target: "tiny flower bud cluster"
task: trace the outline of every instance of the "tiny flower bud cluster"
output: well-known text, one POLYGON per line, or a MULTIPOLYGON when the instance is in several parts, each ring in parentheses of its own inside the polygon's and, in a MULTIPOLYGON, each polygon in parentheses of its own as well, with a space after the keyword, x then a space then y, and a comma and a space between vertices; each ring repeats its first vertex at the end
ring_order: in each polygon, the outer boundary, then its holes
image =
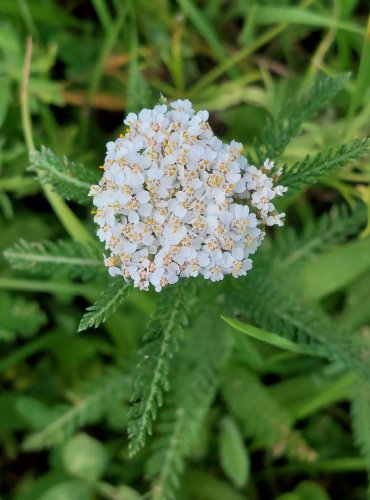
POLYGON ((108 142, 103 176, 98 185, 92 186, 90 193, 97 209, 94 220, 99 225, 98 236, 109 252, 104 261, 112 276, 120 275, 133 281, 134 286, 147 291, 151 283, 158 292, 166 285, 176 283, 180 277, 195 277, 199 275, 216 282, 229 274, 235 277, 244 276, 252 266, 251 254, 255 253, 265 235, 264 226, 283 225, 284 214, 278 214, 271 200, 285 192, 286 188, 275 184, 281 172, 272 173, 274 163, 267 160, 261 168, 250 165, 242 154, 242 145, 234 141, 227 145, 215 136, 208 122, 208 111, 200 111, 195 113, 189 100, 177 100, 169 105, 157 105, 152 110, 144 109, 138 115, 130 113, 124 122, 127 126, 126 133, 113 142, 108 142))

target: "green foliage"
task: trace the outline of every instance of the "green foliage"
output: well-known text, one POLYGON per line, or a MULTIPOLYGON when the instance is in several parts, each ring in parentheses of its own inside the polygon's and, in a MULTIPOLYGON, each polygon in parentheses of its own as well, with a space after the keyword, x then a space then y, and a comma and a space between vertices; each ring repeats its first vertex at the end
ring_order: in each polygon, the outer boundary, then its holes
POLYGON ((216 311, 207 308, 205 316, 192 327, 192 334, 188 336, 182 346, 181 355, 174 358, 171 369, 172 383, 165 408, 161 415, 158 427, 158 436, 154 441, 150 458, 147 464, 147 477, 152 480, 152 498, 156 500, 163 500, 169 498, 176 498, 175 492, 179 487, 179 477, 184 468, 184 461, 196 443, 200 428, 217 390, 218 374, 230 351, 230 343, 223 330, 217 321, 216 311), (209 348, 210 342, 214 342, 213 349, 209 348), (197 349, 193 348, 195 339, 197 343, 197 349))
POLYGON ((310 89, 307 94, 294 101, 287 99, 287 101, 278 114, 276 120, 268 119, 262 132, 259 138, 254 141, 254 147, 259 163, 263 163, 264 159, 269 158, 271 159, 279 157, 284 151, 289 142, 297 135, 303 123, 313 118, 317 112, 331 101, 336 96, 338 92, 344 88, 349 79, 349 74, 342 74, 332 78, 323 76, 317 79, 310 89))
POLYGON ((270 332, 265 331, 250 324, 244 323, 240 321, 230 318, 226 317, 221 318, 229 325, 236 330, 256 339, 284 350, 291 352, 303 354, 314 354, 310 347, 293 342, 283 337, 270 332))
POLYGON ((292 227, 286 227, 281 233, 277 233, 273 248, 267 249, 265 260, 271 260, 273 263, 269 270, 270 276, 275 275, 282 279, 287 276, 287 269, 292 269, 292 266, 299 266, 313 256, 325 251, 340 244, 353 235, 359 232, 366 219, 366 213, 364 207, 359 204, 351 210, 344 205, 334 205, 330 211, 325 213, 318 218, 307 222, 304 227, 299 230, 292 227))
POLYGON ((190 488, 191 493, 207 500, 222 500, 226 498, 230 500, 245 500, 251 498, 245 496, 244 493, 240 493, 227 482, 220 479, 213 474, 209 473, 205 473, 201 471, 193 469, 186 477, 187 482, 191 485, 190 488))
POLYGON ((268 331, 276 332, 289 339, 297 342, 311 349, 313 354, 324 354, 331 359, 339 359, 347 365, 349 369, 353 369, 364 378, 370 378, 370 370, 368 365, 364 360, 364 353, 368 352, 370 347, 369 343, 359 335, 351 335, 323 313, 315 306, 309 306, 300 300, 277 280, 268 283, 257 274, 258 270, 256 268, 254 283, 246 280, 244 284, 236 287, 237 295, 232 296, 236 304, 244 306, 243 315, 261 325, 268 331))
POLYGON ((94 305, 88 307, 79 324, 78 331, 81 332, 89 328, 93 327, 97 328, 101 323, 105 322, 108 317, 116 311, 131 290, 131 285, 125 282, 121 279, 114 279, 110 284, 102 293, 100 297, 94 305))
POLYGON ((277 7, 274 2, 167 0, 67 2, 1 0, 0 9, 0 59, 0 387, 1 497, 22 500, 136 500, 140 498, 192 500, 224 500, 364 498, 369 460, 369 291, 370 171, 367 157, 370 112, 367 15, 359 0, 296 5, 290 0, 277 7), (160 293, 135 290, 122 279, 108 277, 92 218, 85 206, 65 202, 63 198, 89 206, 88 190, 99 181, 106 143, 124 132, 123 116, 156 104, 162 94, 168 101, 188 97, 198 109, 208 109, 214 133, 227 142, 234 138, 245 145, 249 162, 262 163, 267 156, 284 167, 281 181, 293 195, 277 200, 287 215, 284 228, 267 229, 262 247, 252 256, 253 268, 246 277, 213 283, 185 278, 160 293), (75 333, 85 300, 89 306, 78 330, 95 327, 82 336, 75 333), (29 160, 36 179, 27 172, 29 150, 38 149, 29 160), (303 191, 321 179, 320 185, 303 191), (352 399, 352 414, 346 403, 352 399))
POLYGON ((312 481, 302 481, 292 492, 281 495, 274 500, 330 500, 324 488, 318 484, 312 481))
MULTIPOLYGON (((369 423, 370 401, 370 388, 368 383, 358 380, 355 386, 352 398, 352 422, 355 441, 365 459, 366 467, 370 479, 370 427, 369 423)), ((368 485, 368 497, 370 497, 370 488, 368 485)))
MULTIPOLYGON (((177 2, 181 7, 185 15, 189 18, 201 35, 208 43, 210 47, 215 55, 220 61, 224 61, 227 59, 224 48, 212 26, 203 15, 202 10, 198 9, 195 2, 191 0, 177 0, 177 2)), ((236 72, 235 71, 231 71, 232 74, 236 72)))
POLYGON ((40 500, 64 500, 68 498, 70 500, 89 500, 91 497, 92 491, 91 487, 87 484, 81 481, 75 480, 71 480, 69 481, 61 482, 48 490, 45 494, 40 497, 40 500))
POLYGON ((29 338, 36 334, 39 330, 47 321, 47 317, 36 302, 27 300, 21 296, 12 296, 8 293, 2 291, 0 294, 0 341, 12 341, 18 336, 25 338, 29 338))
POLYGON ((228 416, 223 418, 220 424, 221 428, 219 439, 219 448, 220 462, 224 472, 237 487, 242 487, 248 482, 250 465, 249 456, 242 436, 238 427, 231 417, 228 416))
POLYGON ((127 91, 127 112, 133 111, 134 112, 149 105, 149 90, 147 84, 140 71, 138 57, 138 36, 137 17, 135 4, 131 4, 130 9, 131 16, 130 17, 130 31, 129 35, 130 39, 130 48, 132 57, 130 62, 128 74, 127 91))
POLYGON ((97 440, 83 433, 79 433, 68 441, 63 450, 63 461, 67 470, 74 476, 85 479, 88 481, 93 481, 99 479, 103 474, 106 468, 108 461, 108 453, 105 447, 97 440))
POLYGON ((305 286, 304 297, 310 300, 310 301, 320 299, 347 286, 349 284, 354 282, 368 271, 370 267, 368 256, 370 251, 370 238, 349 241, 343 244, 338 248, 334 248, 318 256, 313 260, 309 261, 302 269, 302 282, 305 286), (340 275, 337 269, 342 269, 340 275))
POLYGON ((281 335, 290 341, 296 341, 305 349, 311 350, 313 354, 325 354, 329 357, 337 357, 364 376, 369 376, 368 366, 363 360, 363 354, 369 347, 360 335, 351 335, 331 320, 316 306, 305 303, 303 295, 299 297, 297 287, 302 282, 297 280, 297 276, 308 258, 341 241, 359 229, 364 217, 364 211, 359 207, 350 213, 346 210, 339 208, 324 216, 313 225, 307 225, 303 234, 299 235, 291 229, 287 229, 284 235, 279 236, 275 245, 268 248, 256 261, 253 272, 254 279, 235 283, 235 292, 230 297, 232 304, 240 308, 248 321, 252 320, 267 330, 281 335))
POLYGON ((23 240, 19 241, 4 251, 4 255, 13 268, 28 271, 43 276, 60 276, 87 280, 96 277, 102 270, 102 259, 99 258, 94 251, 81 243, 68 240, 35 242, 31 242, 23 240))
POLYGON ((42 147, 41 151, 36 151, 30 154, 30 165, 29 170, 36 173, 40 181, 44 184, 49 184, 53 186, 54 190, 66 199, 76 201, 80 203, 89 203, 88 195, 91 185, 96 184, 99 178, 92 170, 87 168, 81 164, 77 164, 69 161, 65 158, 61 159, 57 156, 48 148, 42 147))
POLYGON ((48 422, 42 421, 38 421, 38 426, 41 427, 39 431, 27 437, 23 445, 25 450, 30 451, 52 446, 63 443, 79 429, 89 424, 95 423, 110 411, 117 401, 127 398, 129 387, 129 380, 127 376, 116 370, 110 370, 102 376, 85 383, 78 391, 74 393, 74 404, 69 406, 64 406, 60 409, 56 408, 48 422))
POLYGON ((362 276, 349 285, 347 289, 347 301, 340 316, 341 323, 351 330, 356 329, 369 320, 370 316, 370 312, 367 306, 370 299, 370 272, 362 273, 362 276))
POLYGON ((144 345, 139 352, 140 361, 136 369, 132 398, 132 404, 128 429, 130 441, 130 453, 134 454, 144 446, 147 434, 152 434, 152 424, 157 415, 157 409, 163 404, 163 391, 167 391, 169 387, 168 373, 170 361, 177 349, 184 329, 188 321, 187 316, 191 306, 192 294, 194 289, 192 284, 187 279, 185 283, 181 283, 164 291, 161 295, 157 309, 143 338, 144 345))
POLYGON ((276 458, 284 454, 309 463, 317 458, 315 453, 298 431, 292 429, 292 423, 288 414, 277 404, 257 377, 247 370, 236 367, 226 371, 222 387, 222 394, 231 412, 238 417, 246 435, 256 440, 258 444, 268 447, 276 458))
POLYGON ((279 182, 291 189, 301 189, 306 186, 317 182, 321 177, 330 175, 332 173, 356 160, 360 159, 367 155, 370 145, 370 139, 356 139, 350 143, 341 145, 335 152, 331 148, 325 153, 320 152, 314 156, 307 155, 304 160, 298 161, 288 168, 285 168, 279 182))

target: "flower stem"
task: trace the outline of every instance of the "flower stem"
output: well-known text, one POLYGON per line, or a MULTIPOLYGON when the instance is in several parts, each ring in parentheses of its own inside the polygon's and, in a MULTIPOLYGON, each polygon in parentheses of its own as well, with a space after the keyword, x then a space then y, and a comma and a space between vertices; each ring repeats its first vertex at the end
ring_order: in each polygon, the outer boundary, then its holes
POLYGON ((32 132, 32 127, 30 114, 29 109, 28 91, 29 85, 29 80, 31 64, 32 54, 32 38, 28 37, 26 45, 25 63, 24 64, 23 80, 21 90, 21 94, 20 98, 21 102, 21 109, 22 125, 25 138, 27 146, 29 153, 35 150, 32 132))
MULTIPOLYGON (((53 191, 51 186, 44 184, 43 189, 45 195, 64 228, 74 240, 80 241, 86 244, 92 244, 96 247, 96 241, 86 229, 65 202, 60 198, 58 194, 53 191)), ((22 124, 24 136, 29 154, 35 151, 35 147, 32 130, 32 125, 29 104, 29 83, 32 55, 32 38, 28 37, 26 45, 26 50, 22 86, 20 96, 22 124)))

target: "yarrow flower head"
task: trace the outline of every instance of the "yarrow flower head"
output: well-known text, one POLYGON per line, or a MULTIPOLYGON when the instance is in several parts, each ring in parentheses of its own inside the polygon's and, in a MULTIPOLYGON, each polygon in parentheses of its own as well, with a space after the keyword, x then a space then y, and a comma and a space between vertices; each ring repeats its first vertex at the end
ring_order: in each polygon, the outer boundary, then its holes
POLYGON ((239 142, 224 143, 215 136, 209 124, 207 111, 195 112, 189 100, 177 100, 168 105, 158 105, 151 109, 144 109, 137 115, 131 112, 123 122, 127 125, 126 134, 107 144, 107 152, 99 185, 92 186, 90 192, 97 210, 94 219, 99 226, 98 236, 109 253, 104 257, 111 276, 121 275, 141 289, 148 290, 151 283, 158 292, 166 285, 176 283, 179 279, 200 276, 217 282, 230 273, 234 278, 245 275, 252 266, 251 256, 260 245, 265 235, 265 226, 283 225, 284 213, 277 212, 272 201, 286 191, 286 187, 275 185, 281 170, 273 172, 274 163, 268 160, 259 168, 250 164, 242 154, 243 148, 239 142))

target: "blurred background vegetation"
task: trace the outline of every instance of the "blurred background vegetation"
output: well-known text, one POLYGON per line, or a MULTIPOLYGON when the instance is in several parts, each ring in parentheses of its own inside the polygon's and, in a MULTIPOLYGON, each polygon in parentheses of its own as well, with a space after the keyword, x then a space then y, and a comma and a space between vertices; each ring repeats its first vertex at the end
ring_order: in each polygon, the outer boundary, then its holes
MULTIPOLYGON (((170 99, 189 98, 197 109, 208 109, 214 132, 227 140, 235 139, 244 143, 247 156, 267 117, 274 118, 290 97, 308 89, 319 74, 331 76, 352 72, 343 90, 312 120, 303 124, 302 133, 289 144, 279 166, 334 147, 354 138, 366 137, 370 130, 370 50, 369 3, 364 0, 278 0, 0 0, 0 252, 19 239, 37 240, 65 238, 66 233, 57 216, 57 206, 27 169, 30 132, 26 117, 21 113, 22 90, 28 90, 35 146, 47 145, 55 152, 95 169, 105 157, 105 143, 122 132, 124 114, 156 103, 161 94, 170 99), (31 65, 26 65, 26 39, 28 43, 31 65)), ((133 293, 124 307, 101 329, 75 334, 83 310, 99 294, 99 286, 65 280, 63 274, 43 280, 12 269, 0 255, 0 498, 28 500, 137 499, 149 488, 142 477, 148 450, 129 460, 126 433, 129 380, 120 367, 130 363, 156 299, 154 294, 133 293), (120 369, 105 379, 106 366, 120 369)), ((309 444, 305 452, 313 459, 301 462, 282 457, 279 450, 255 436, 225 409, 225 398, 216 397, 175 498, 235 500, 246 498, 290 500, 361 499, 366 498, 366 471, 370 458, 370 426, 361 430, 365 458, 361 458, 351 431, 350 416, 353 376, 336 363, 321 365, 315 360, 273 352, 276 357, 244 381, 252 399, 262 387, 266 413, 245 416, 264 420, 267 428, 283 421, 287 434, 293 425, 309 444)), ((358 330, 367 340, 370 332, 370 224, 365 222, 353 239, 309 262, 300 278, 300 293, 345 327, 358 330)), ((310 188, 286 198, 287 225, 302 233, 338 203, 352 208, 362 203, 365 212, 370 210, 370 160, 359 160, 310 188)), ((70 208, 89 230, 95 231, 89 209, 71 201, 70 208)), ((240 360, 251 357, 236 328, 225 331, 237 339, 240 360)), ((370 415, 370 395, 364 389, 362 413, 364 422, 370 415)), ((229 412, 238 415, 231 402, 229 412)))

